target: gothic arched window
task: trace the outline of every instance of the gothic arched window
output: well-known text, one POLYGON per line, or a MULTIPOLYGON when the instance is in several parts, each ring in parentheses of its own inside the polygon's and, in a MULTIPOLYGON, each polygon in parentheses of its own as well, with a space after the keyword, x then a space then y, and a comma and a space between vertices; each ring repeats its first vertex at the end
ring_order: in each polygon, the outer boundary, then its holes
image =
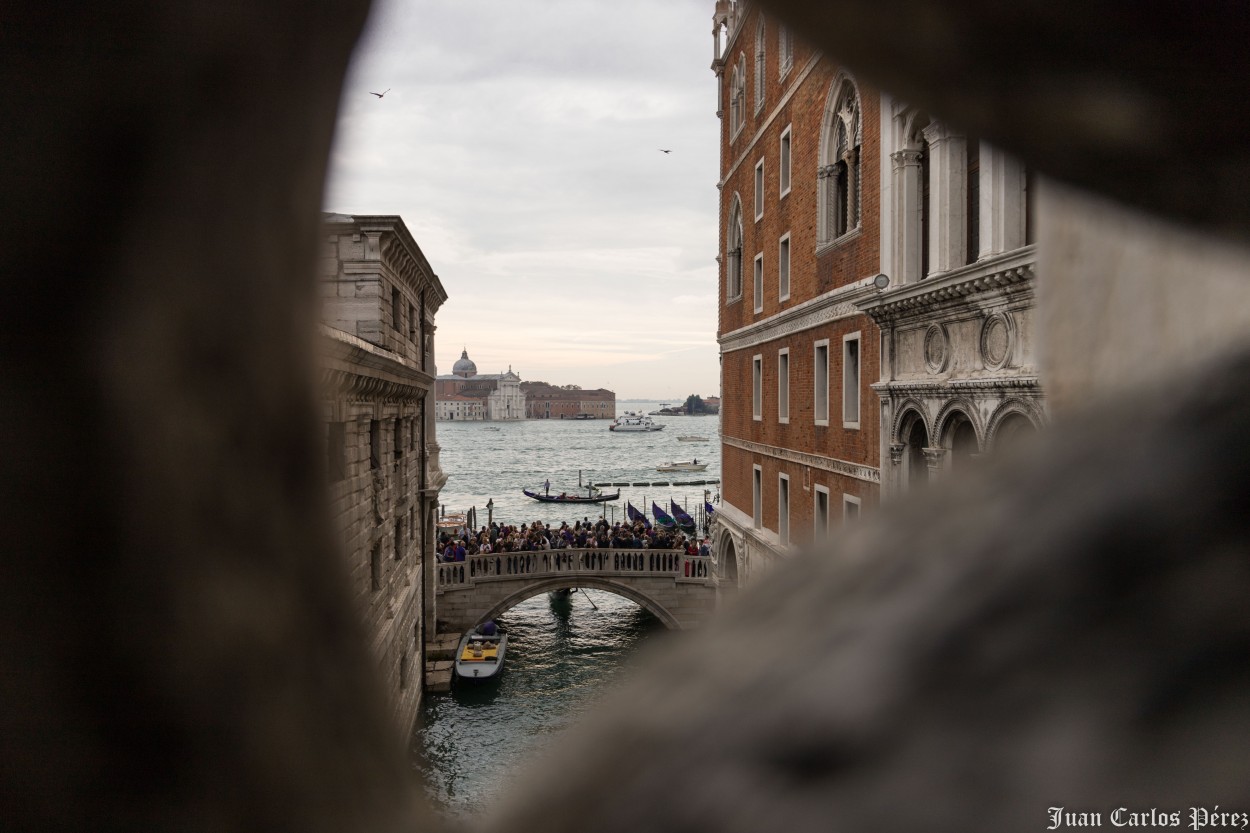
POLYGON ((754 76, 754 100, 755 112, 759 112, 765 102, 765 67, 766 61, 765 34, 765 21, 761 14, 757 24, 755 51, 754 76))
POLYGON ((819 202, 818 234, 820 242, 832 242, 860 226, 860 149, 862 139, 860 101, 853 81, 844 74, 834 81, 826 106, 822 134, 822 163, 818 170, 819 186, 818 190, 819 202))
POLYGON ((727 235, 726 266, 726 300, 730 301, 741 297, 743 290, 742 274, 743 230, 740 200, 735 196, 730 215, 727 235))

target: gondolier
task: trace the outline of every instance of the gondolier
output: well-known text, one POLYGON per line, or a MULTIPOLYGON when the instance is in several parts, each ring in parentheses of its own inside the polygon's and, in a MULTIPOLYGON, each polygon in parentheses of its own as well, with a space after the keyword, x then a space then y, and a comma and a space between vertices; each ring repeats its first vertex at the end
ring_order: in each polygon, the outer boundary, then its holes
POLYGON ((544 483, 544 494, 549 496, 550 482, 548 478, 544 483))

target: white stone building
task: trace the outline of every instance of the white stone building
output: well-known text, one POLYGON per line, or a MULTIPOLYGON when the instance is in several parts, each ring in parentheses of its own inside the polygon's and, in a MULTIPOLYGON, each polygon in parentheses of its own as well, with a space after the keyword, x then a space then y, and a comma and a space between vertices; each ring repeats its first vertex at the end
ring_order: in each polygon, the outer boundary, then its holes
POLYGON ((873 387, 880 398, 881 483, 884 498, 970 464, 972 460, 1042 426, 1046 419, 1044 397, 1038 376, 1034 326, 1036 263, 1029 190, 1034 180, 1022 164, 986 142, 961 135, 905 103, 881 97, 882 271, 891 279, 887 289, 859 305, 881 329, 880 379, 873 387))

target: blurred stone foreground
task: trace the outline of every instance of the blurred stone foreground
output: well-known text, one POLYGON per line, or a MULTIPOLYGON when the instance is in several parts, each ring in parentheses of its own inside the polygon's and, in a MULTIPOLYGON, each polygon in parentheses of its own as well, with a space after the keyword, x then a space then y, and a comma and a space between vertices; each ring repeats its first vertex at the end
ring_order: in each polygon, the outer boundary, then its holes
MULTIPOLYGON (((1017 4, 891 0, 803 3, 767 4, 872 82, 1002 146, 1051 177, 1039 204, 1040 308, 1054 426, 1022 460, 882 512, 832 552, 798 560, 743 596, 718 625, 677 642, 548 762, 534 766, 485 824, 490 830, 753 831, 757 830, 1002 831, 1046 829, 1051 806, 1075 811, 1224 809, 1250 812, 1250 489, 1250 267, 1250 109, 1240 104, 1250 77, 1250 17, 1238 3, 1132 5, 1104 0, 1017 4)), ((387 831, 429 828, 386 718, 332 549, 316 478, 311 329, 319 201, 342 76, 368 3, 137 1, 71 12, 51 4, 14 0, 0 29, 5 283, 0 385, 3 562, 0 793, 5 829, 387 831)))

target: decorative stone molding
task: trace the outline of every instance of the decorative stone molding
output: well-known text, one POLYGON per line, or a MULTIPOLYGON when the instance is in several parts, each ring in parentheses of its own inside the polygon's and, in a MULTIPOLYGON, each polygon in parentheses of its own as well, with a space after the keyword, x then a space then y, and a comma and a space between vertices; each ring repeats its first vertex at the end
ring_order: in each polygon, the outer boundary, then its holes
POLYGON ((928 447, 921 449, 930 472, 936 471, 941 469, 942 465, 947 449, 940 447, 928 447))
POLYGON ((718 340, 723 354, 753 347, 834 321, 860 314, 859 301, 877 292, 872 284, 872 278, 866 278, 850 285, 838 288, 750 325, 721 336, 718 340))
POLYGON ((884 329, 906 321, 925 317, 965 303, 976 296, 993 292, 1021 293, 1028 298, 1036 278, 1036 253, 1032 245, 1005 255, 950 271, 940 276, 871 295, 858 306, 884 329))
POLYGON ((907 167, 916 166, 920 164, 922 154, 920 150, 905 149, 896 152, 890 155, 893 170, 900 170, 907 167))
POLYGON ((1007 312, 998 312, 987 317, 982 327, 979 342, 980 355, 986 369, 991 370, 999 370, 1010 363, 1015 349, 1017 328, 1013 316, 1007 312))
POLYGON ((889 451, 892 464, 897 465, 901 464, 903 455, 907 444, 899 442, 891 442, 889 445, 889 451))
POLYGON ((841 475, 871 483, 880 483, 880 470, 873 467, 842 460, 801 452, 728 436, 722 436, 722 443, 751 453, 757 453, 841 475))
POLYGON ((948 333, 943 325, 933 324, 926 331, 923 350, 926 367, 931 373, 938 374, 945 371, 949 363, 951 353, 950 349, 948 333))

